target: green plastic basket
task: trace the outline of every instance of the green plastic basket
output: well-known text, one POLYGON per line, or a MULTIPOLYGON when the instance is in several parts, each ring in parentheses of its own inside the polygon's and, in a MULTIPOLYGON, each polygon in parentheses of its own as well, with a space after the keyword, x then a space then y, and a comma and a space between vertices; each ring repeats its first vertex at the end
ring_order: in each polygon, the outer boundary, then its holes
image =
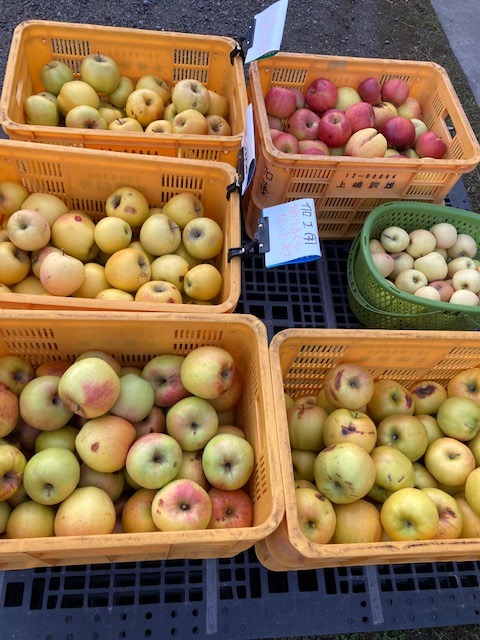
MULTIPOLYGON (((445 314, 442 310, 438 309, 416 314, 399 314, 377 309, 367 302, 360 292, 354 277, 353 267, 360 244, 358 235, 351 247, 349 259, 347 263, 347 297, 351 311, 358 321, 368 328, 376 329, 413 330, 422 329, 433 322, 436 330, 455 330, 459 324, 459 316, 451 313, 445 314)), ((480 328, 480 324, 477 324, 475 320, 467 316, 463 321, 467 330, 480 328)))
POLYGON ((371 239, 379 239, 382 232, 387 226, 400 226, 409 232, 417 228, 429 228, 434 224, 440 222, 449 222, 455 225, 459 232, 472 235, 480 247, 480 219, 478 214, 456 208, 410 201, 397 201, 383 204, 376 208, 368 215, 361 232, 353 243, 349 253, 347 270, 350 274, 349 287, 349 302, 356 317, 366 326, 374 328, 407 328, 427 330, 471 330, 480 328, 480 306, 475 307, 428 300, 400 291, 388 280, 380 275, 373 262, 370 254, 369 243, 371 239))

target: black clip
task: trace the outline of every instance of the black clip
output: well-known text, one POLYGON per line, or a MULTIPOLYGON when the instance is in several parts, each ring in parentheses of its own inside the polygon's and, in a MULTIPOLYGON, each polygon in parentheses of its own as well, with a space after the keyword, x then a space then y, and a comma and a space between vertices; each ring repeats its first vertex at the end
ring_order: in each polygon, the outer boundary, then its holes
POLYGON ((232 65, 234 64, 234 60, 236 56, 240 55, 243 63, 245 59, 245 55, 242 48, 240 44, 237 43, 230 53, 230 60, 232 65))
POLYGON ((253 239, 244 243, 241 247, 235 248, 230 248, 228 251, 228 262, 230 262, 233 257, 240 256, 266 253, 270 251, 269 236, 269 223, 267 217, 263 217, 259 221, 257 229, 253 239))
POLYGON ((253 23, 248 27, 243 36, 242 35, 239 39, 241 46, 241 52, 242 60, 245 61, 246 53, 251 47, 253 43, 255 35, 256 23, 255 17, 253 23), (243 45, 246 45, 246 51, 244 51, 243 45))
POLYGON ((241 183, 238 178, 238 176, 237 176, 234 182, 227 186, 226 195, 227 201, 231 200, 230 199, 231 194, 236 191, 240 192, 241 190, 241 183))

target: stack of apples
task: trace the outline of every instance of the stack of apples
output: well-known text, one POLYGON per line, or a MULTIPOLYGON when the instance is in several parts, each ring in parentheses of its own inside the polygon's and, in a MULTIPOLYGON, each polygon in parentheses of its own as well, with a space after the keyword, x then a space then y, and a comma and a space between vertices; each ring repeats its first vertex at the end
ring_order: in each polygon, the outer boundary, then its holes
POLYGON ((123 75, 117 62, 110 56, 100 53, 91 53, 81 61, 79 77, 75 77, 74 72, 64 61, 52 60, 41 67, 40 74, 43 90, 26 98, 24 108, 27 123, 31 125, 52 126, 63 126, 84 129, 107 130, 122 132, 143 132, 155 134, 216 135, 231 136, 231 128, 228 121, 229 107, 228 98, 208 88, 199 80, 190 77, 180 80, 172 86, 164 79, 153 73, 146 73, 136 79, 123 75))
POLYGON ((119 358, 100 350, 85 351, 73 361, 47 361, 34 369, 26 359, 14 354, 0 357, 0 537, 19 538, 141 532, 213 529, 251 526, 253 519, 253 503, 245 486, 254 470, 254 451, 241 428, 235 425, 235 411, 243 393, 243 376, 228 350, 212 345, 195 348, 186 355, 159 354, 147 360, 143 367, 123 366, 119 358))
POLYGON ((434 131, 429 130, 423 118, 423 107, 419 99, 410 95, 410 87, 407 81, 398 77, 391 77, 382 83, 374 76, 362 79, 357 86, 338 86, 330 79, 323 77, 316 78, 304 89, 272 85, 264 97, 270 135, 274 146, 282 152, 295 154, 349 156, 359 157, 430 158, 439 159, 445 156, 448 146, 434 131))
POLYGON ((386 227, 381 233, 379 239, 370 239, 369 246, 371 258, 380 275, 388 279, 400 290, 426 299, 463 305, 478 306, 480 302, 480 262, 477 258, 478 247, 475 239, 471 234, 459 232, 455 225, 449 222, 438 222, 427 229, 418 228, 408 232, 402 227, 393 225, 386 227))
POLYGON ((171 196, 163 207, 151 206, 142 191, 129 186, 118 187, 105 199, 105 216, 96 222, 86 213, 70 209, 57 195, 41 192, 29 193, 22 184, 12 181, 1 181, 0 186, 0 213, 4 217, 0 239, 0 292, 5 293, 65 296, 106 300, 164 303, 183 303, 210 304, 221 291, 223 276, 214 263, 223 248, 224 234, 220 225, 205 214, 202 202, 194 193, 185 191, 171 196))
POLYGON ((407 385, 393 379, 375 379, 367 368, 356 362, 344 362, 336 365, 325 375, 322 389, 314 396, 292 398, 285 393, 295 487, 295 494, 299 525, 304 535, 314 543, 348 543, 475 538, 480 537, 480 368, 474 367, 456 372, 445 386, 434 380, 420 379, 407 385))

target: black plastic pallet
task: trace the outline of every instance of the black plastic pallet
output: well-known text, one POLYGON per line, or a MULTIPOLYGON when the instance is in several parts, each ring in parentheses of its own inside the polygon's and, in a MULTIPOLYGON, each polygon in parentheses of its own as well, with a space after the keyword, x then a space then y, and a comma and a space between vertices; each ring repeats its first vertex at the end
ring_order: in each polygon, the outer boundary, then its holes
MULTIPOLYGON (((376 631, 476 624, 480 622, 480 563, 475 561, 387 565, 284 572, 270 572, 257 561, 254 549, 230 559, 163 561, 47 568, 0 572, 0 639, 93 640, 160 638, 241 640, 376 631)), ((346 267, 350 241, 324 241, 322 245, 323 256, 319 261, 266 270, 262 256, 247 256, 242 263, 242 295, 236 312, 255 314, 264 321, 270 338, 280 330, 297 327, 362 328, 349 310, 346 292, 346 267)), ((468 198, 461 181, 450 194, 448 205, 469 210, 468 198)))

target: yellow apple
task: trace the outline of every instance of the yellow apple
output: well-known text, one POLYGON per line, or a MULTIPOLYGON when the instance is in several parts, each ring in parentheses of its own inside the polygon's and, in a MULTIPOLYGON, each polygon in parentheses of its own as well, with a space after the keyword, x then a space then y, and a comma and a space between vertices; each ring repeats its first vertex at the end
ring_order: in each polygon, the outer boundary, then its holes
POLYGON ((222 288, 223 279, 219 270, 214 266, 208 263, 202 263, 191 268, 187 273, 184 280, 184 293, 195 300, 205 301, 213 299, 219 294, 222 288))
POLYGON ((114 253, 107 261, 105 265, 105 276, 111 287, 132 293, 137 291, 141 286, 150 280, 151 276, 151 270, 150 263, 144 253, 139 250, 128 247, 114 253))
POLYGON ((10 241, 0 242, 0 283, 10 286, 19 282, 27 276, 30 270, 31 261, 28 252, 22 250, 17 247, 10 241))
POLYGON ((135 295, 135 302, 169 303, 182 304, 183 302, 181 293, 175 285, 169 282, 160 280, 150 280, 150 281, 142 285, 137 291, 135 295))
POLYGON ((73 108, 80 105, 87 105, 97 109, 100 105, 100 99, 98 94, 92 86, 81 80, 74 80, 63 83, 57 98, 58 107, 64 116, 73 108))
POLYGON ((198 196, 192 192, 186 192, 186 191, 174 195, 168 199, 162 209, 162 213, 169 216, 182 230, 189 221, 204 216, 204 208, 202 203, 198 196))
POLYGON ((79 288, 72 293, 73 297, 88 298, 93 299, 101 292, 108 288, 110 286, 105 276, 105 269, 102 265, 92 262, 85 263, 85 276, 84 280, 79 288))
POLYGON ((40 279, 41 283, 50 294, 62 296, 69 296, 80 287, 85 278, 85 266, 82 261, 74 257, 60 251, 49 253, 43 260, 40 270, 40 279))
POLYGON ((96 223, 94 231, 94 238, 95 242, 101 251, 110 254, 125 248, 130 244, 132 237, 132 228, 125 219, 114 216, 108 216, 101 219, 96 223))
POLYGON ((127 98, 125 107, 126 115, 135 119, 145 128, 151 122, 162 118, 164 107, 164 103, 160 94, 150 89, 142 88, 140 89, 135 89, 127 98))

